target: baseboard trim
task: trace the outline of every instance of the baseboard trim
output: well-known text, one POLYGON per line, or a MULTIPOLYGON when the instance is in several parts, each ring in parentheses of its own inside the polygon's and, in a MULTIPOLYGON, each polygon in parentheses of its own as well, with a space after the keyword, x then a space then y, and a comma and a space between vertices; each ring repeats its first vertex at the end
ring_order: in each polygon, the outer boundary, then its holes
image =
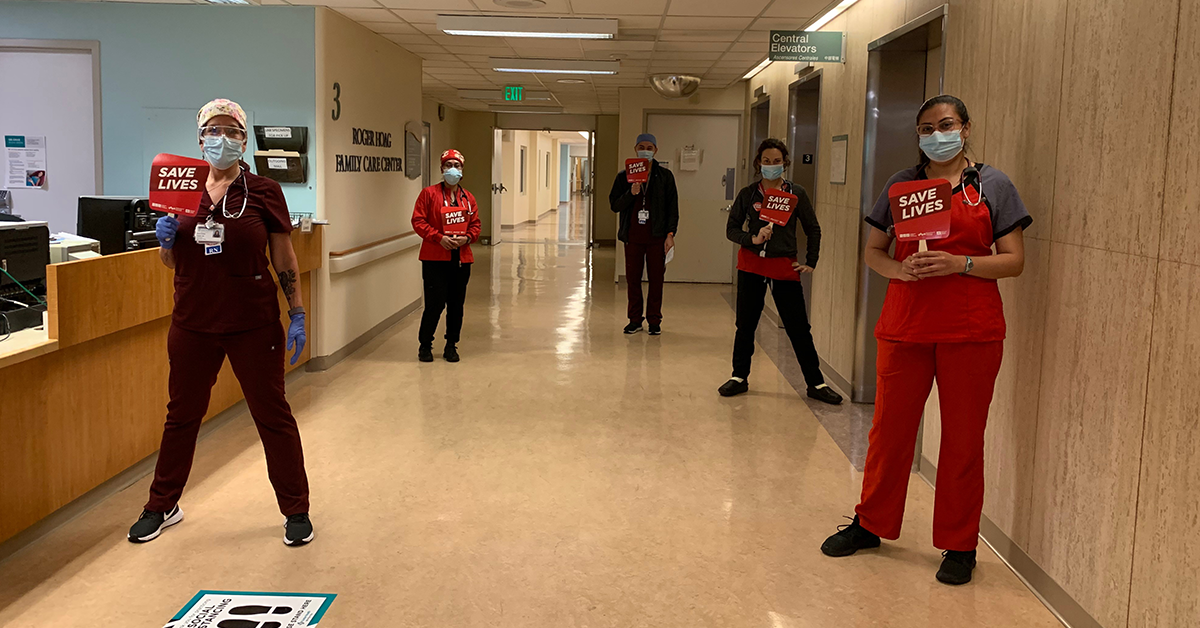
MULTIPOLYGON (((1070 628, 1103 628, 1100 624, 1022 549, 1005 534, 997 525, 985 515, 980 520, 980 537, 1064 625, 1070 628)), ((936 486, 937 467, 924 455, 920 455, 918 475, 932 486, 936 486)))
POLYGON ((615 239, 593 239, 593 247, 611 247, 615 248, 617 240, 615 239))
POLYGON ((308 363, 307 370, 313 372, 326 371, 356 351, 360 349, 380 334, 398 323, 421 307, 423 303, 423 299, 419 298, 413 302, 375 326, 329 356, 312 357, 308 363))
POLYGON ((835 369, 824 359, 820 357, 820 362, 821 370, 830 381, 831 379, 834 386, 846 394, 849 395, 852 388, 849 382, 835 369))
MULTIPOLYGON (((0 564, 4 561, 66 524, 83 515, 106 500, 126 489, 154 472, 159 452, 155 452, 87 492, 0 544, 0 564)), ((202 424, 196 441, 200 442, 247 411, 246 403, 243 399, 202 424)), ((296 369, 285 376, 285 386, 290 394, 304 376, 303 369, 296 369)), ((130 512, 130 524, 138 513, 130 512)))

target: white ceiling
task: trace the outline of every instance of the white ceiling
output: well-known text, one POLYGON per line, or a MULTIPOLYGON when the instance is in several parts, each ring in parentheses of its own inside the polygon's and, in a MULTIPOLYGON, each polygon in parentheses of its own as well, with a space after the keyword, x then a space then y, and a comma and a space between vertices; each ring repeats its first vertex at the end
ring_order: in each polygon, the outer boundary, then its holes
MULTIPOLYGON (((649 74, 686 73, 702 77, 702 89, 729 87, 767 56, 767 30, 799 29, 835 4, 838 0, 547 0, 541 9, 508 9, 491 0, 260 0, 263 5, 327 6, 358 22, 424 59, 423 93, 460 110, 488 110, 487 101, 457 99, 457 90, 498 88, 509 84, 550 91, 569 114, 616 114, 619 110, 619 88, 648 86, 649 74), (436 29, 437 14, 496 14, 541 16, 616 17, 619 21, 619 36, 614 40, 558 40, 449 36, 436 29), (532 58, 620 60, 621 70, 616 76, 562 77, 551 75, 503 74, 492 71, 489 60, 491 56, 532 58), (558 83, 559 78, 583 78, 583 84, 558 83)), ((203 0, 144 0, 152 2, 207 3, 203 0)))

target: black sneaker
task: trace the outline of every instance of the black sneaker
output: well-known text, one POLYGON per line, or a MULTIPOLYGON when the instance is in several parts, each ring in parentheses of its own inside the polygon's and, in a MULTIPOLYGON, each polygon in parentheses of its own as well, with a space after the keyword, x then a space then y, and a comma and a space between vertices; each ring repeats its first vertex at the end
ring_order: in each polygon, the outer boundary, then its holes
POLYGON ((718 391, 721 396, 729 397, 744 393, 748 391, 748 381, 732 378, 719 387, 718 391))
POLYGON ((807 397, 832 405, 839 405, 843 400, 842 396, 827 385, 823 384, 822 385, 808 388, 807 393, 807 397))
POLYGON ((662 333, 660 324, 650 324, 648 328, 648 334, 652 336, 658 336, 662 333))
POLYGON ((130 529, 128 535, 128 541, 135 543, 145 543, 158 537, 164 529, 182 521, 185 516, 177 504, 170 512, 164 513, 144 510, 138 520, 130 529))
POLYGON ((969 583, 972 578, 972 572, 976 564, 976 551, 948 551, 943 552, 943 560, 940 568, 936 575, 937 580, 945 584, 954 585, 961 585, 969 583))
POLYGON ((315 536, 315 532, 308 514, 305 513, 288 516, 285 522, 285 531, 284 544, 291 546, 303 545, 312 541, 315 536))
POLYGON ((860 525, 857 514, 848 525, 839 526, 839 531, 825 540, 821 547, 821 551, 826 555, 832 557, 841 557, 851 555, 861 549, 878 548, 881 544, 880 537, 868 531, 860 525))
POLYGON ((454 344, 447 344, 444 351, 443 357, 447 362, 456 363, 460 361, 460 357, 454 344))
POLYGON ((623 332, 628 335, 635 334, 642 331, 641 323, 637 323, 631 322, 624 328, 623 332))
POLYGON ((419 349, 418 356, 420 362, 433 362, 434 358, 432 352, 432 347, 425 345, 421 345, 419 349))

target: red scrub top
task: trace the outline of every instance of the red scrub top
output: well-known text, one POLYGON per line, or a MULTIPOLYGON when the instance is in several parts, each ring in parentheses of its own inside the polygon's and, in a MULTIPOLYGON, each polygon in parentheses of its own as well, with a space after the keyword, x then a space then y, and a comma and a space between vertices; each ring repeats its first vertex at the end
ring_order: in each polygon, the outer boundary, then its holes
POLYGON ((220 334, 241 332, 279 323, 280 315, 276 283, 271 274, 267 252, 268 233, 290 233, 292 227, 286 203, 280 185, 273 180, 252 174, 243 163, 241 175, 229 187, 224 200, 213 203, 206 190, 202 198, 201 210, 196 217, 180 216, 177 240, 173 249, 175 260, 175 306, 172 317, 173 324, 189 331, 220 334), (196 224, 204 224, 210 215, 226 229, 220 254, 205 255, 205 246, 193 240, 196 224), (245 211, 237 218, 229 218, 241 212, 244 198, 246 202, 245 211))
MULTIPOLYGON (((1004 340, 1006 332, 1002 303, 996 280, 958 274, 909 282, 893 279, 889 283, 881 315, 875 330, 875 338, 889 341, 921 343, 984 342, 1004 340)), ((975 164, 980 173, 978 181, 955 187, 952 199, 950 237, 926 242, 928 249, 981 258, 991 255, 993 242, 1019 227, 1026 228, 1033 222, 1011 181, 1000 171, 982 164, 975 164)), ((892 223, 888 190, 894 183, 926 178, 923 166, 902 171, 891 178, 866 222, 890 234, 892 223)), ((896 242, 894 259, 901 261, 918 252, 919 242, 896 242)))

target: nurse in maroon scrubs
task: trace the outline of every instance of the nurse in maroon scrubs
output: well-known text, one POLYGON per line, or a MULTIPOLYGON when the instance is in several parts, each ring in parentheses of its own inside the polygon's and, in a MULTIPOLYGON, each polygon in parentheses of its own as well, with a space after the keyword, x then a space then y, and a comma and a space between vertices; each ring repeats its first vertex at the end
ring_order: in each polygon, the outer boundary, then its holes
POLYGON ((942 430, 933 521, 933 544, 944 551, 938 581, 956 586, 971 581, 984 498, 984 434, 995 382, 1001 363, 1006 327, 997 279, 1020 275, 1024 265, 1023 230, 1033 222, 1011 181, 1003 172, 968 158, 965 145, 972 123, 964 102, 944 94, 927 101, 918 112, 916 129, 922 154, 919 165, 894 174, 865 222, 872 226, 864 261, 876 272, 891 279, 877 326, 877 392, 860 502, 853 520, 825 541, 821 549, 827 555, 837 557, 880 546, 881 540, 899 538, 919 424, 935 378, 938 384, 942 430), (920 251, 918 241, 897 242, 892 256, 893 232, 888 189, 898 182, 945 179, 953 186, 950 233, 948 238, 927 241, 928 251, 920 251))
POLYGON ((298 265, 289 234, 292 228, 283 192, 277 182, 251 173, 241 159, 247 145, 246 114, 238 104, 218 98, 201 109, 197 117, 199 143, 211 168, 198 216, 177 219, 170 215, 159 220, 156 228, 162 262, 175 271, 175 304, 167 344, 170 366, 167 416, 149 501, 128 535, 130 542, 148 542, 184 518, 179 502, 190 472, 199 428, 208 408, 211 390, 227 357, 244 394, 265 450, 268 472, 281 511, 286 518, 284 542, 289 545, 304 545, 315 537, 309 515, 309 489, 299 431, 284 393, 284 350, 295 350, 290 363, 295 364, 306 343, 306 319, 298 277, 298 265), (276 290, 282 289, 290 308, 291 324, 284 335, 276 290), (270 272, 277 272, 278 288, 270 272))

